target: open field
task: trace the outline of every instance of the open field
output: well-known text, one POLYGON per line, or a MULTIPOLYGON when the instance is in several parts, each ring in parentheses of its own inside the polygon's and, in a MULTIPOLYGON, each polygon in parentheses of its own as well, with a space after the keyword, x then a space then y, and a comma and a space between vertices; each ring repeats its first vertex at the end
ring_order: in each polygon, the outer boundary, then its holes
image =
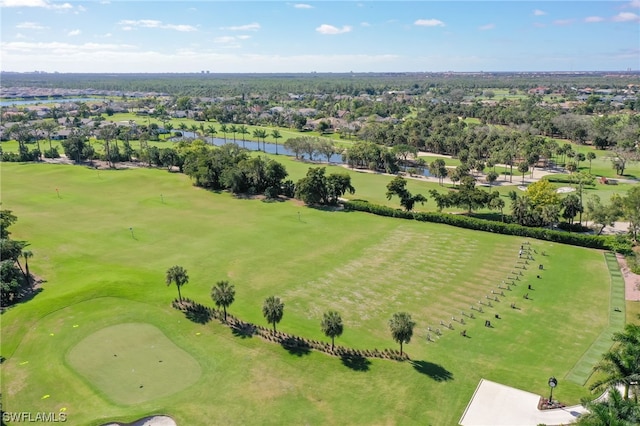
POLYGON ((146 169, 99 171, 74 166, 2 164, 3 208, 11 209, 20 219, 11 229, 14 237, 28 240, 34 253, 30 269, 45 279, 44 290, 33 299, 2 314, 2 389, 4 410, 58 411, 63 408, 74 425, 117 419, 130 420, 158 411, 175 417, 180 425, 212 423, 247 424, 275 423, 344 424, 455 424, 481 377, 544 395, 550 374, 562 379, 557 398, 574 404, 589 391, 564 378, 609 323, 610 278, 601 252, 531 240, 535 262, 544 263, 544 271, 529 267, 511 290, 464 325, 451 320, 486 298, 518 266, 518 252, 522 239, 360 214, 309 209, 292 202, 267 203, 207 192, 191 186, 187 176, 146 169), (168 305, 178 292, 164 284, 164 271, 175 263, 185 267, 191 277, 182 294, 210 306, 210 288, 219 279, 229 279, 237 288, 236 302, 228 310, 241 318, 266 326, 259 308, 266 297, 275 294, 285 301, 285 315, 278 329, 321 341, 320 320, 323 311, 334 308, 342 314, 346 330, 336 343, 359 348, 396 348, 387 331, 387 319, 397 310, 411 313, 417 325, 412 342, 405 347, 414 362, 401 363, 373 359, 357 367, 320 353, 295 353, 257 338, 241 338, 217 323, 194 324, 168 305), (169 395, 161 394, 132 406, 121 402, 130 390, 123 386, 119 399, 110 395, 100 380, 80 371, 74 356, 86 338, 129 323, 147 324, 162 333, 174 347, 196 360, 202 373, 196 383, 169 395), (443 336, 427 343, 428 327, 442 328, 443 336), (493 328, 484 328, 484 319, 492 320, 493 328), (439 324, 452 322, 453 332, 439 324), (458 335, 464 327, 470 338, 458 335))

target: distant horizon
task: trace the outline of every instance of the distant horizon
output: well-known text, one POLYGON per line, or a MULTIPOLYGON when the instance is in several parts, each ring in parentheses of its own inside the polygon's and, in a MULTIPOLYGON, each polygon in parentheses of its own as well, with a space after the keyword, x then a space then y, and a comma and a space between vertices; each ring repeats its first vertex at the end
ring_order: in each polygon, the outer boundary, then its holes
POLYGON ((0 0, 0 68, 7 72, 147 74, 194 74, 204 70, 214 74, 343 73, 405 73, 482 72, 520 72, 622 72, 640 69, 640 0, 512 1, 401 1, 197 1, 148 0, 144 1, 97 0, 0 0))
POLYGON ((338 75, 361 74, 376 74, 380 75, 389 74, 551 74, 601 74, 605 73, 620 74, 640 74, 640 69, 630 70, 580 70, 570 71, 566 70, 546 71, 539 70, 521 71, 510 71, 506 70, 498 71, 457 71, 453 70, 443 71, 361 71, 357 72, 351 71, 298 72, 294 71, 264 72, 204 72, 200 71, 170 72, 155 71, 151 72, 85 72, 31 71, 22 71, 0 70, 1 74, 34 74, 45 75, 49 74, 58 75, 80 74, 85 75, 303 75, 307 74, 324 75, 334 74, 338 75))

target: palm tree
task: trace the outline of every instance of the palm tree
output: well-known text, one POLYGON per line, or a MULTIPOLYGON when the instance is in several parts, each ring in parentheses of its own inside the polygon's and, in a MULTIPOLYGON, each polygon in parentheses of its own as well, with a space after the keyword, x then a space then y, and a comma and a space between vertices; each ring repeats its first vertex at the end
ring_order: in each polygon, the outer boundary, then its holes
POLYGON ((165 130, 169 132, 168 134, 170 138, 171 137, 171 133, 174 128, 173 124, 171 123, 166 123, 164 129, 165 127, 165 130))
POLYGON ((28 250, 25 250, 21 252, 22 256, 25 260, 25 276, 29 285, 32 285, 31 275, 29 270, 28 259, 34 256, 32 252, 28 250))
POLYGON ((207 134, 211 137, 213 138, 214 135, 218 133, 217 132, 216 128, 212 125, 208 125, 206 129, 207 134))
POLYGON ((265 140, 267 136, 268 138, 268 134, 265 129, 260 129, 258 133, 259 138, 263 139, 262 140, 263 146, 263 152, 266 152, 266 147, 265 140))
POLYGON ((273 129, 275 130, 272 130, 271 135, 274 138, 275 142, 275 154, 278 155, 278 139, 283 137, 277 129, 273 129))
POLYGON ((59 125, 57 121, 42 121, 39 126, 40 128, 47 136, 50 148, 50 151, 52 151, 51 136, 54 130, 55 131, 59 126, 59 125))
POLYGON ((238 128, 234 125, 231 125, 229 128, 229 132, 233 133, 234 141, 235 144, 236 142, 236 133, 238 132, 238 128))
POLYGON ((196 124, 192 124, 190 127, 190 129, 193 134, 193 136, 194 138, 198 136, 198 131, 199 129, 197 125, 196 124))
POLYGON ((624 386, 624 392, 623 396, 626 401, 629 397, 629 390, 631 386, 636 386, 640 380, 640 349, 630 350, 625 350, 622 346, 605 353, 602 360, 594 367, 594 371, 603 372, 606 376, 595 382, 591 385, 591 390, 595 390, 602 391, 607 388, 615 387, 619 385, 624 386))
POLYGON ((179 129, 184 132, 185 131, 187 130, 188 126, 187 127, 186 123, 182 122, 179 125, 179 129))
POLYGON ((400 353, 402 356, 403 350, 403 343, 409 343, 411 339, 416 323, 412 321, 411 316, 405 312, 398 313, 395 313, 389 322, 389 325, 393 339, 400 344, 400 353))
POLYGON ((342 319, 339 314, 335 311, 328 311, 323 314, 323 318, 321 322, 321 327, 323 332, 326 336, 331 338, 332 342, 332 351, 334 348, 334 341, 335 337, 339 337, 343 332, 343 326, 342 319))
POLYGON ((596 158, 596 154, 592 152, 588 152, 586 155, 586 158, 589 162, 589 172, 591 175, 592 161, 592 160, 596 158))
POLYGON ((224 320, 226 323, 227 317, 227 313, 226 308, 232 304, 235 299, 235 287, 227 281, 218 281, 211 291, 211 296, 217 307, 222 306, 224 311, 224 320))
POLYGON ((274 331, 276 331, 276 324, 280 322, 283 316, 284 303, 278 297, 274 296, 269 296, 264 302, 262 309, 263 315, 266 320, 273 325, 274 331))
POLYGON ((226 142, 226 134, 229 130, 226 124, 221 124, 220 129, 221 133, 222 131, 224 135, 225 144, 226 142))
POLYGON ((260 129, 254 129, 253 132, 253 136, 255 137, 258 144, 258 149, 260 152, 260 129))
POLYGON ((245 146, 245 135, 249 134, 249 132, 248 128, 244 125, 240 125, 238 128, 238 132, 242 135, 243 141, 243 149, 245 146))
POLYGON ((630 426, 640 424, 640 406, 636 403, 624 399, 617 388, 614 387, 609 389, 607 398, 602 400, 589 401, 583 400, 582 405, 590 412, 581 415, 576 423, 579 426, 630 426))
POLYGON ((179 301, 182 302, 181 294, 180 289, 184 284, 188 283, 189 279, 187 272, 183 267, 175 265, 177 266, 173 266, 167 270, 166 275, 165 281, 168 286, 174 282, 178 290, 179 296, 179 301))
POLYGON ((527 162, 523 161, 518 166, 518 171, 522 173, 522 184, 526 183, 525 182, 524 179, 525 175, 529 170, 529 165, 527 162))

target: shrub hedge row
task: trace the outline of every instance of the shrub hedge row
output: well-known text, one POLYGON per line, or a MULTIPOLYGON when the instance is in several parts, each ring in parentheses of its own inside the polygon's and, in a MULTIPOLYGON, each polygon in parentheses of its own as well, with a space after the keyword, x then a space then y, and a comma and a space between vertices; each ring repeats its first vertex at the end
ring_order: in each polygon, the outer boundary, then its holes
POLYGON ((417 212, 405 211, 362 201, 345 201, 344 206, 345 210, 366 212, 382 216, 392 217, 444 224, 464 228, 488 232, 526 237, 596 249, 615 250, 618 245, 611 236, 601 236, 577 234, 543 228, 534 228, 526 227, 516 224, 491 221, 453 214, 430 212, 417 212))

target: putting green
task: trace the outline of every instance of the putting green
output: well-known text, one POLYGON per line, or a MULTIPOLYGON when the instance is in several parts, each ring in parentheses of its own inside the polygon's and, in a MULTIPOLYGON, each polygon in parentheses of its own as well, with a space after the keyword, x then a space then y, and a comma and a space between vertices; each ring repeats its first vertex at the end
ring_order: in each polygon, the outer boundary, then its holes
POLYGON ((195 383, 201 375, 201 368, 195 359, 168 339, 159 329, 147 323, 125 323, 104 328, 88 336, 71 349, 67 355, 69 365, 112 400, 120 404, 133 405, 176 393, 195 383))

